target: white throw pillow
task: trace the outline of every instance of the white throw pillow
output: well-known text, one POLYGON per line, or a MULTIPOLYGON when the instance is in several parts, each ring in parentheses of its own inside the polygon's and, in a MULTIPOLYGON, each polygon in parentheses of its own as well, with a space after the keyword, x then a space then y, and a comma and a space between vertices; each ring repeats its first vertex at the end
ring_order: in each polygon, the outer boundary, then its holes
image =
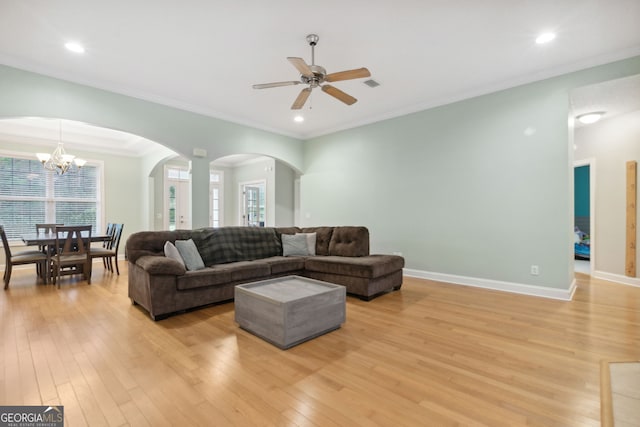
POLYGON ((183 259, 178 250, 172 242, 168 241, 166 241, 164 247, 164 252, 166 257, 172 259, 176 260, 184 266, 185 266, 184 260, 183 259))
POLYGON ((296 233, 296 235, 303 235, 306 237, 307 241, 307 245, 308 255, 316 256, 316 247, 317 233, 313 232, 315 233, 296 233))

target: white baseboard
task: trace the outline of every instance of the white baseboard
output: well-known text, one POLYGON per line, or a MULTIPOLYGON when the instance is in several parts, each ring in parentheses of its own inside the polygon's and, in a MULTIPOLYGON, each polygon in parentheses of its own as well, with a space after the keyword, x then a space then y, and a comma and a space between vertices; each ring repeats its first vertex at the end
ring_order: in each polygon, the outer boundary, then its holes
POLYGON ((634 278, 622 275, 610 273, 594 270, 592 274, 592 277, 599 279, 605 280, 627 285, 633 286, 640 287, 640 278, 634 278))
POLYGON ((431 272, 404 268, 403 272, 405 276, 443 282, 495 290, 540 297, 568 301, 572 300, 576 287, 576 282, 574 278, 568 289, 559 289, 509 282, 455 275, 431 272))

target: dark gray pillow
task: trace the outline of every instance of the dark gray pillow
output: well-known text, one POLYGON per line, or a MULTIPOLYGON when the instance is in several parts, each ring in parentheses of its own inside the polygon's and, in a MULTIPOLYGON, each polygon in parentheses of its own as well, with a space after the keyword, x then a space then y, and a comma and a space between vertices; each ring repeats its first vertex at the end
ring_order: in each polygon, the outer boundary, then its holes
POLYGON ((283 256, 305 256, 309 255, 306 235, 300 234, 292 235, 282 234, 282 238, 283 256))
POLYGON ((203 261, 193 240, 189 239, 190 240, 176 240, 175 245, 184 261, 187 270, 197 270, 205 268, 204 262, 203 261))

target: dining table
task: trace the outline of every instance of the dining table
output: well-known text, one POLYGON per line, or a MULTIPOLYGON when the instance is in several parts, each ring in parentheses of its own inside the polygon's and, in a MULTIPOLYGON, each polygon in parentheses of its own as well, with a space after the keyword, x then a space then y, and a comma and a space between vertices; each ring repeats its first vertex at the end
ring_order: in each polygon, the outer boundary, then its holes
MULTIPOLYGON (((56 253, 48 248, 55 246, 56 238, 56 233, 29 233, 21 236, 23 243, 27 246, 36 246, 41 247, 47 256, 47 266, 51 265, 51 256, 56 253)), ((105 233, 92 234, 90 238, 91 242, 102 242, 110 240, 112 236, 105 233)), ((50 268, 46 268, 43 273, 44 275, 43 279, 46 284, 50 283, 51 275, 50 268)))

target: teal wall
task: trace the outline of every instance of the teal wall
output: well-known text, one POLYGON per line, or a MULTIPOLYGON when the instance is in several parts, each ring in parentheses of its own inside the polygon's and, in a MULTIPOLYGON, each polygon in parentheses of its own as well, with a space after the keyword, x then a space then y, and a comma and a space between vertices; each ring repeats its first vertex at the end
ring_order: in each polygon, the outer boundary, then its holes
POLYGON ((589 167, 588 165, 586 166, 576 167, 574 170, 574 215, 587 217, 590 216, 590 198, 589 167))

